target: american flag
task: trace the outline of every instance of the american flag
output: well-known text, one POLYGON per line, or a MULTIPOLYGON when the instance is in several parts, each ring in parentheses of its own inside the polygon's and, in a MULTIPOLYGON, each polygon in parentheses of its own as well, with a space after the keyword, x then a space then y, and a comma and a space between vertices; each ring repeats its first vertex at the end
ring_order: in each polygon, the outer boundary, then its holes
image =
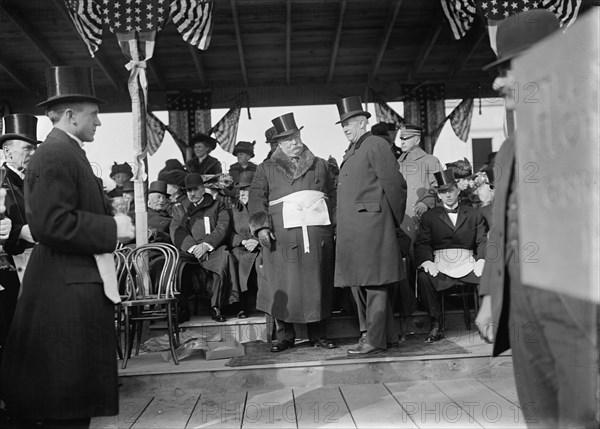
POLYGON ((462 38, 471 27, 476 16, 478 7, 488 21, 488 24, 504 19, 514 14, 532 9, 546 9, 555 14, 559 20, 561 26, 569 26, 575 21, 581 5, 581 0, 441 0, 441 4, 445 14, 450 24, 454 37, 458 39, 462 38))
POLYGON ((146 115, 146 137, 147 139, 146 150, 149 155, 153 155, 159 148, 163 141, 166 129, 166 125, 163 124, 153 113, 148 111, 146 115))
POLYGON ((168 18, 168 5, 166 0, 103 0, 102 17, 104 24, 108 26, 111 32, 115 33, 143 32, 160 31, 168 18))
POLYGON ((391 108, 387 103, 383 102, 375 102, 375 110, 376 114, 377 122, 394 123, 398 127, 405 123, 404 118, 391 108))
POLYGON ((221 147, 226 151, 232 153, 234 148, 238 129, 241 107, 236 106, 231 108, 215 126, 213 126, 208 135, 214 134, 221 147))
POLYGON ((101 5, 96 0, 64 0, 70 17, 79 34, 86 45, 91 56, 94 57, 94 54, 98 49, 102 41, 102 18, 101 20, 102 9, 101 5))
POLYGON ((467 143, 470 130, 473 111, 474 104, 473 99, 463 99, 455 109, 448 115, 447 119, 450 120, 452 128, 459 139, 467 143))
POLYGON ((170 14, 172 19, 183 39, 185 41, 201 50, 206 50, 210 43, 213 25, 212 24, 212 16, 213 4, 212 0, 173 0, 170 5, 170 14))

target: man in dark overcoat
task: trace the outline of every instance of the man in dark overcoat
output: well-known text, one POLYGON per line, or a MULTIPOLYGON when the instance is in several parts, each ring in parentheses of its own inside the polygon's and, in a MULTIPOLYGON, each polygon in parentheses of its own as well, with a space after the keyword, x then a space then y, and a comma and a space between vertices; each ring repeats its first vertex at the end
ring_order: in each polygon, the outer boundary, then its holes
POLYGON ((333 176, 326 161, 315 156, 303 142, 292 112, 271 120, 277 132, 274 137, 280 144, 271 157, 259 165, 250 188, 249 212, 251 233, 261 242, 267 285, 258 289, 257 309, 269 314, 276 320, 277 342, 271 347, 271 352, 280 352, 294 346, 296 334, 293 323, 307 324, 308 337, 314 347, 337 348, 334 342, 326 338, 326 327, 324 321, 332 312, 334 248, 333 240, 332 213, 336 202, 333 176), (307 222, 303 223, 297 216, 298 212, 306 214, 307 222))
POLYGON ((398 334, 394 324, 390 290, 406 276, 396 231, 402 222, 404 216, 406 200, 406 183, 400 172, 389 143, 382 137, 373 135, 367 131, 369 113, 362 109, 360 97, 347 97, 338 102, 339 121, 350 144, 341 163, 338 184, 337 229, 335 279, 335 287, 351 287, 358 308, 359 324, 364 332, 356 346, 347 351, 352 355, 364 355, 381 352, 398 343, 398 334))
MULTIPOLYGON (((535 214, 519 210, 519 190, 528 185, 526 180, 519 179, 519 160, 516 155, 516 146, 520 144, 530 146, 531 142, 517 140, 513 134, 504 142, 495 159, 495 195, 492 210, 493 226, 490 232, 485 268, 482 276, 480 292, 482 303, 476 322, 483 338, 493 343, 493 357, 511 348, 518 399, 528 428, 600 428, 599 319, 600 310, 597 303, 559 292, 530 285, 521 281, 521 269, 524 263, 531 262, 525 253, 531 243, 523 243, 520 233, 524 216, 535 216, 536 221, 545 214, 542 206, 535 214)), ((497 38, 498 60, 489 66, 498 66, 500 74, 493 84, 504 95, 507 116, 515 114, 516 102, 514 89, 517 83, 511 69, 511 59, 555 31, 554 41, 577 34, 577 23, 564 34, 558 36, 559 22, 554 14, 546 10, 532 9, 501 21, 498 25, 497 38)), ((533 127, 537 135, 542 128, 541 124, 518 122, 518 127, 533 127)), ((569 261, 582 255, 564 255, 564 269, 570 270, 569 261)), ((562 91, 566 83, 558 78, 552 91, 562 91)), ((553 203, 568 198, 559 191, 553 194, 553 203)), ((570 147, 570 152, 577 152, 577 133, 570 147)), ((568 102, 579 106, 579 98, 574 98, 568 102)), ((597 88, 597 82, 589 82, 589 89, 597 88)), ((585 240, 587 236, 574 236, 572 240, 585 240)), ((583 155, 579 152, 568 154, 576 158, 583 155)), ((541 257, 536 263, 548 265, 541 257)), ((588 285, 597 291, 598 283, 588 285)), ((592 26, 597 28, 597 15, 592 26)), ((597 118, 597 110, 589 115, 597 118)), ((547 233, 551 236, 554 232, 550 227, 547 233)), ((551 250, 564 253, 562 248, 551 250)), ((591 33, 579 32, 586 37, 591 33)), ((555 51, 557 55, 563 55, 562 51, 555 51)))
POLYGON ((170 195, 167 191, 167 183, 161 180, 158 180, 151 183, 148 190, 148 209, 147 213, 148 219, 148 236, 149 242, 171 243, 170 232, 170 224, 172 219, 166 210, 167 209, 170 195))
POLYGON ((41 420, 41 427, 88 427, 91 417, 118 414, 117 368, 115 354, 114 304, 120 301, 112 253, 120 239, 131 239, 134 235, 133 225, 128 216, 112 216, 100 179, 96 177, 82 147, 84 142, 93 142, 96 128, 101 125, 98 115, 98 106, 101 102, 94 94, 91 68, 54 67, 46 71, 48 99, 41 103, 54 127, 29 162, 25 183, 26 218, 33 236, 37 240, 23 280, 23 290, 10 330, 3 359, 1 381, 8 410, 24 428, 41 420))
POLYGON ((415 243, 415 264, 420 269, 417 278, 419 292, 431 319, 431 328, 426 343, 435 342, 442 338, 444 327, 440 325, 441 311, 437 293, 459 284, 479 284, 485 261, 485 248, 487 241, 487 229, 484 217, 478 210, 470 206, 459 204, 460 190, 451 169, 433 174, 437 180, 436 191, 443 205, 431 208, 424 213, 420 223, 419 233, 415 243))

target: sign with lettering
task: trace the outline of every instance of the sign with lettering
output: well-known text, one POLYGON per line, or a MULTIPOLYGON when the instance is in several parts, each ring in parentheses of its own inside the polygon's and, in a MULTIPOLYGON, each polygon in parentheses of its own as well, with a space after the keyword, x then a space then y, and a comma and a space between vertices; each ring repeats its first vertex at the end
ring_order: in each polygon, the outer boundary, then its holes
POLYGON ((600 302, 600 224, 600 189, 599 184, 600 136, 599 132, 600 56, 599 50, 600 30, 600 10, 594 9, 581 17, 563 33, 555 34, 536 45, 525 54, 513 61, 513 70, 521 95, 516 104, 516 150, 518 198, 521 275, 523 283, 595 302, 600 302))

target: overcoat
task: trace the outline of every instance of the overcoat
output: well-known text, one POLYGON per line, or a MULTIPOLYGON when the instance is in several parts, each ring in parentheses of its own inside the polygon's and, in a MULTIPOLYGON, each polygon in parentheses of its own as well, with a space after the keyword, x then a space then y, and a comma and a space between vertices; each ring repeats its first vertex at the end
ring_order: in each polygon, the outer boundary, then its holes
POLYGON ((62 130, 55 127, 32 157, 27 169, 25 185, 26 217, 32 233, 37 240, 23 280, 23 290, 10 331, 3 360, 1 381, 4 391, 4 399, 10 409, 29 418, 52 419, 76 419, 118 414, 117 364, 115 356, 114 304, 104 296, 103 285, 93 254, 113 252, 117 244, 117 229, 100 181, 95 175, 82 148, 62 130))
POLYGON ((222 167, 220 161, 213 157, 207 155, 205 159, 200 163, 197 157, 192 158, 186 162, 186 167, 190 173, 195 173, 203 175, 216 174, 222 173, 222 167))
POLYGON ((150 241, 155 242, 167 243, 171 243, 170 232, 171 217, 169 215, 166 211, 158 211, 151 208, 147 208, 148 225, 148 229, 152 231, 152 235, 150 241))
POLYGON ((402 228, 411 238, 414 241, 418 233, 419 220, 414 213, 414 206, 419 202, 423 202, 430 208, 435 207, 437 197, 433 191, 433 187, 436 183, 434 173, 442 171, 442 167, 438 158, 418 147, 406 153, 401 154, 398 160, 400 171, 407 183, 407 193, 406 212, 402 224, 402 228))
POLYGON ((310 253, 304 253, 304 245, 301 227, 287 229, 283 228, 282 204, 268 206, 270 202, 298 191, 311 190, 323 192, 328 198, 327 204, 331 221, 334 222, 333 215, 336 200, 333 177, 325 160, 317 157, 307 148, 300 155, 297 166, 278 148, 271 157, 258 166, 250 190, 249 210, 251 231, 256 236, 259 229, 267 227, 274 233, 276 240, 270 249, 263 249, 263 261, 268 285, 259 289, 257 295, 257 309, 272 315, 276 319, 291 323, 307 323, 319 321, 329 316, 332 309, 334 255, 333 226, 308 226, 308 233, 310 248, 310 253))
POLYGON ((229 170, 229 173, 232 177, 234 185, 239 182, 240 176, 243 172, 256 172, 257 165, 252 162, 248 162, 248 164, 244 169, 240 163, 236 162, 237 163, 232 164, 229 170))
POLYGON ((24 249, 32 248, 34 244, 19 238, 23 226, 27 224, 25 213, 24 182, 20 176, 9 167, 5 167, 6 175, 2 187, 6 189, 7 193, 5 199, 5 204, 6 210, 5 215, 11 219, 12 225, 10 234, 3 246, 4 250, 11 255, 17 255, 23 253, 24 249))
POLYGON ((340 169, 338 185, 337 226, 335 280, 335 287, 349 287, 383 285, 398 282, 406 276, 396 231, 403 219, 406 205, 406 182, 399 171, 397 162, 389 144, 385 139, 367 132, 346 151, 340 169))
POLYGON ((247 206, 238 201, 231 207, 232 230, 230 234, 230 246, 231 252, 235 258, 238 269, 238 274, 240 285, 240 291, 244 292, 248 290, 248 282, 254 266, 257 275, 257 279, 260 278, 262 258, 258 258, 261 250, 260 244, 253 252, 248 251, 242 244, 242 240, 247 240, 253 238, 249 225, 249 214, 247 206))

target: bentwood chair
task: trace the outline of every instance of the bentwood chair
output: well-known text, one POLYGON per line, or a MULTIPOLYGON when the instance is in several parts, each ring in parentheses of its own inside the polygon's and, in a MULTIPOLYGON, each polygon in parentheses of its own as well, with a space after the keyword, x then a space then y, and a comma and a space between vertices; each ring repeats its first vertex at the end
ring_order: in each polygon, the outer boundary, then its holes
POLYGON ((174 246, 164 243, 153 243, 140 246, 132 250, 127 259, 127 267, 128 273, 126 297, 121 304, 124 312, 125 326, 125 350, 122 367, 124 370, 128 360, 131 356, 134 338, 137 334, 136 356, 138 355, 141 341, 143 322, 150 321, 165 320, 167 324, 167 333, 171 353, 175 364, 179 364, 175 351, 179 344, 179 327, 177 319, 177 301, 175 295, 176 270, 178 265, 179 257, 178 251, 174 246))
MULTIPOLYGON (((127 255, 131 252, 131 248, 121 246, 113 252, 115 263, 116 272, 120 295, 122 300, 126 298, 125 294, 126 286, 126 282, 128 277, 127 262, 127 255)), ((122 342, 121 338, 122 326, 122 318, 123 314, 121 305, 117 304, 115 307, 115 325, 116 329, 117 351, 119 358, 123 360, 122 342)))
POLYGON ((445 298, 453 296, 462 298, 464 322, 467 330, 471 330, 471 317, 468 302, 468 298, 472 296, 474 303, 475 315, 477 315, 479 308, 479 304, 478 285, 469 283, 460 283, 446 290, 440 292, 442 318, 441 323, 444 330, 446 330, 445 299, 445 298))

